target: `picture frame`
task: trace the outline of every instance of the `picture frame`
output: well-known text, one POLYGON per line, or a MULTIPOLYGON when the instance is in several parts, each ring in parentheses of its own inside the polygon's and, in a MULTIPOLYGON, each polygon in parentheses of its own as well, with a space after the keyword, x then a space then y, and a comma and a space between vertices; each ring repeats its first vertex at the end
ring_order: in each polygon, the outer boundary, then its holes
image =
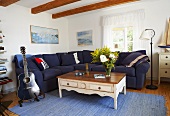
POLYGON ((31 43, 40 44, 59 44, 59 34, 58 29, 55 29, 43 27, 31 25, 30 26, 31 42, 31 43))
POLYGON ((77 32, 77 38, 78 46, 84 46, 89 45, 93 45, 92 38, 92 30, 84 30, 86 31, 81 31, 77 32))

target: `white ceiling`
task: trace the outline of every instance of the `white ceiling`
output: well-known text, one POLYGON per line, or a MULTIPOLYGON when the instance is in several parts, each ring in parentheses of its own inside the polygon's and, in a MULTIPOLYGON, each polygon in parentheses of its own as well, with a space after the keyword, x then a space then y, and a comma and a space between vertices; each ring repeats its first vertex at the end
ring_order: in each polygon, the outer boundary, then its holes
MULTIPOLYGON (((83 0, 76 2, 66 5, 56 8, 55 8, 44 12, 52 14, 60 12, 71 9, 83 6, 90 4, 91 4, 99 2, 105 1, 107 0, 83 0)), ((44 4, 48 2, 52 1, 54 0, 21 0, 16 3, 16 4, 29 8, 31 8, 44 4)))

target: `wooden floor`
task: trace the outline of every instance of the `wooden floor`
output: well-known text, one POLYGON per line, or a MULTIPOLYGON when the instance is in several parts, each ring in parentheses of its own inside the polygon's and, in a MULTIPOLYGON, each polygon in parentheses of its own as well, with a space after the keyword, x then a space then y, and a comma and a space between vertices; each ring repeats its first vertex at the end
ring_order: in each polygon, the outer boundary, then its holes
MULTIPOLYGON (((158 87, 158 89, 156 90, 150 90, 145 88, 145 87, 141 90, 127 89, 127 91, 134 92, 144 93, 149 94, 154 94, 161 95, 165 97, 166 102, 165 106, 167 107, 167 116, 170 116, 170 82, 160 82, 162 83, 158 86, 156 81, 155 80, 154 85, 157 85, 158 87)), ((9 108, 14 107, 16 105, 18 105, 18 99, 16 95, 16 92, 11 92, 13 93, 10 93, 6 95, 5 94, 2 100, 3 101, 7 101, 11 100, 14 101, 10 104, 9 108)), ((150 84, 150 81, 147 80, 145 85, 150 84)), ((10 116, 16 116, 16 114, 10 114, 10 116)))

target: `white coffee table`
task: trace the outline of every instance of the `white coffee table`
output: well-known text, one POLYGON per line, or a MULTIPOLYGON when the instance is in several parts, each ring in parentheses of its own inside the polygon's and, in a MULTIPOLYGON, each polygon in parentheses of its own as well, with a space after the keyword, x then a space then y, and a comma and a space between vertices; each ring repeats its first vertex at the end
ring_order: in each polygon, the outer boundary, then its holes
POLYGON ((59 91, 59 95, 61 99, 62 97, 62 89, 69 90, 67 91, 73 90, 79 93, 88 94, 97 94, 101 96, 109 96, 113 98, 114 100, 114 108, 117 109, 117 100, 119 93, 123 91, 124 94, 126 94, 126 74, 124 73, 111 73, 111 77, 107 77, 98 79, 94 78, 94 74, 105 74, 105 72, 91 72, 82 76, 75 76, 75 72, 83 72, 81 71, 75 71, 57 77, 58 79, 59 91))

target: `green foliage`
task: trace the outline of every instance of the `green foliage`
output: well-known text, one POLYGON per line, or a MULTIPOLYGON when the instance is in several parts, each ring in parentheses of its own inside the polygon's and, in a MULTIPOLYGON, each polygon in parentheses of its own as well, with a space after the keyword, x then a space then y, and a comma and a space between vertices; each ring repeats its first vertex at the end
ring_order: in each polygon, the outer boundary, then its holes
POLYGON ((101 55, 105 55, 108 60, 109 61, 103 62, 101 63, 103 64, 105 68, 110 68, 114 67, 114 63, 115 63, 119 54, 118 52, 111 52, 110 48, 109 48, 106 46, 100 49, 97 49, 93 52, 91 53, 92 57, 92 61, 93 63, 97 62, 101 62, 100 57, 101 55), (111 53, 112 54, 116 57, 112 58, 109 57, 111 53))

